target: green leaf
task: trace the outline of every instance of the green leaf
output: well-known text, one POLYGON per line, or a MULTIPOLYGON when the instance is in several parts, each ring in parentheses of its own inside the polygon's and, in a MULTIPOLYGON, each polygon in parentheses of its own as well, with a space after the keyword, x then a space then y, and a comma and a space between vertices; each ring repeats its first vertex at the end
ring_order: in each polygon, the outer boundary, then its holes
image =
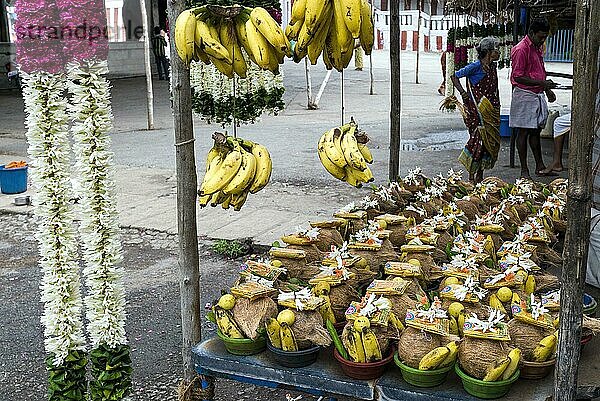
POLYGON ((217 323, 215 314, 212 310, 208 312, 207 311, 206 318, 207 320, 215 324, 217 323))

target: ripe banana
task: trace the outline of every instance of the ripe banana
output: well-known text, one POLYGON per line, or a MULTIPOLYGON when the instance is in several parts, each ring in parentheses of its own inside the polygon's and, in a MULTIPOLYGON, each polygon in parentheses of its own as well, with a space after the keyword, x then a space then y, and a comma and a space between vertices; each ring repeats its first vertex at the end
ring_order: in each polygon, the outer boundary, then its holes
POLYGON ((389 318, 389 322, 397 329, 400 331, 402 331, 405 329, 404 325, 400 319, 398 319, 396 315, 392 312, 390 312, 389 318))
POLYGON ((307 1, 305 0, 295 0, 293 3, 292 7, 290 20, 290 24, 298 24, 298 23, 302 24, 304 20, 305 16, 306 5, 307 1))
POLYGON ((548 360, 552 357, 556 350, 557 341, 557 337, 553 334, 543 338, 532 352, 532 360, 535 362, 544 362, 548 360))
POLYGON ((276 348, 281 349, 282 347, 280 334, 280 330, 281 326, 277 320, 273 318, 269 318, 265 323, 266 332, 270 342, 276 348))
POLYGON ((212 195, 202 195, 204 196, 199 196, 198 201, 201 208, 207 206, 212 197, 212 195))
POLYGON ((333 322, 331 323, 336 323, 335 315, 334 315, 330 299, 328 295, 323 294, 318 296, 321 298, 325 300, 325 302, 320 308, 319 306, 319 311, 322 317, 324 322, 329 321, 333 322))
POLYGON ((464 334, 465 315, 464 312, 461 312, 458 317, 457 319, 459 334, 461 336, 465 335, 464 334))
POLYGON ((214 175, 211 175, 209 179, 202 184, 200 195, 211 194, 221 190, 226 186, 237 173, 242 163, 242 155, 239 146, 227 154, 214 175))
POLYGON ((433 370, 437 368, 446 358, 450 354, 451 350, 446 346, 438 347, 429 352, 424 356, 422 358, 419 364, 419 370, 433 370))
POLYGON ((484 377, 482 380, 487 382, 500 380, 504 372, 508 367, 511 363, 511 359, 507 357, 497 361, 488 368, 484 377))
POLYGON ((221 204, 222 208, 225 209, 229 209, 231 203, 232 195, 227 193, 224 199, 221 204))
POLYGON ((311 31, 311 37, 315 33, 323 14, 326 6, 329 2, 322 0, 306 0, 305 11, 304 24, 307 28, 310 33, 311 31))
POLYGON ((231 203, 234 208, 235 212, 241 210, 241 208, 245 203, 247 199, 248 193, 249 192, 245 191, 240 194, 235 194, 231 195, 231 203))
POLYGON ((346 176, 345 170, 334 163, 332 161, 327 155, 325 148, 325 138, 328 133, 324 133, 321 137, 318 144, 318 155, 320 160, 322 164, 329 173, 336 178, 340 180, 344 180, 346 176))
POLYGON ((224 202, 227 197, 228 196, 221 191, 218 191, 211 195, 211 201, 210 203, 211 207, 215 207, 224 202))
POLYGON ((353 46, 352 33, 348 29, 346 25, 345 18, 345 12, 346 10, 344 6, 343 1, 339 0, 333 0, 333 14, 332 29, 335 29, 338 43, 342 53, 344 53, 351 49, 353 51, 353 46), (352 45, 348 46, 349 42, 352 45))
POLYGON ((307 50, 309 59, 312 65, 316 65, 319 57, 323 51, 325 44, 326 39, 329 32, 332 19, 330 10, 332 8, 327 8, 329 9, 325 11, 327 15, 324 16, 325 23, 321 24, 312 40, 309 42, 307 50))
POLYGON ((280 333, 281 347, 283 351, 298 351, 297 344, 294 334, 292 330, 287 323, 283 322, 280 325, 280 333))
POLYGON ((367 146, 366 144, 358 143, 358 148, 364 159, 367 163, 372 164, 373 162, 373 158, 372 154, 370 150, 367 146))
POLYGON ((490 298, 489 299, 489 306, 494 309, 495 309, 506 315, 507 312, 502 303, 498 298, 496 294, 491 294, 490 298))
POLYGON ((450 342, 446 346, 450 351, 448 355, 445 358, 438 366, 439 369, 452 365, 456 361, 458 353, 458 344, 454 341, 450 342))
POLYGON ((290 51, 289 44, 280 26, 273 18, 266 9, 259 7, 255 7, 250 14, 250 18, 253 24, 274 48, 279 52, 286 54, 291 55, 290 51))
POLYGON ((454 316, 450 316, 449 320, 450 320, 449 326, 449 330, 450 334, 457 335, 459 335, 458 323, 455 317, 454 316))
POLYGON ((351 324, 347 324, 344 328, 342 335, 342 342, 348 354, 350 360, 354 362, 364 363, 366 359, 360 333, 356 332, 353 328, 351 324))
POLYGON ((250 42, 249 44, 247 34, 246 27, 246 23, 249 19, 249 13, 243 11, 235 18, 235 28, 237 36, 238 41, 240 45, 245 51, 251 61, 258 65, 258 64, 251 49, 250 42))
POLYGON ((208 55, 210 61, 219 71, 230 79, 233 78, 234 74, 234 66, 226 61, 224 61, 217 59, 210 55, 208 55))
POLYGON ((195 25, 196 17, 194 11, 190 9, 184 11, 177 17, 175 27, 175 42, 177 53, 182 60, 187 66, 191 62, 195 54, 194 44, 196 24, 195 25))
POLYGON ((361 339, 363 344, 366 362, 374 362, 378 361, 382 359, 382 355, 380 346, 378 340, 375 335, 373 331, 369 328, 362 328, 362 334, 361 339))
POLYGON ((223 20, 219 27, 219 37, 222 44, 228 51, 229 56, 232 61, 232 68, 241 78, 245 78, 247 74, 247 65, 242 53, 241 48, 238 42, 234 24, 230 21, 223 20))
POLYGON ((251 151, 256 160, 256 171, 253 183, 250 187, 249 192, 253 194, 259 191, 267 185, 270 179, 272 170, 272 161, 269 153, 266 147, 260 144, 254 143, 252 147, 251 151))
POLYGON ((343 70, 342 61, 342 53, 339 41, 338 40, 338 34, 336 29, 330 29, 329 33, 326 39, 325 46, 325 52, 327 52, 327 56, 332 65, 336 70, 340 72, 343 70))
POLYGON ((359 35, 361 47, 362 47, 366 55, 371 55, 374 43, 374 27, 373 18, 370 7, 369 3, 365 0, 361 0, 361 16, 360 35, 359 35))
POLYGON ((348 165, 349 165, 358 170, 363 171, 367 169, 366 162, 359 149, 358 144, 354 135, 356 127, 353 125, 347 133, 343 134, 341 141, 341 145, 344 157, 348 165))
POLYGON ((241 330, 238 326, 233 317, 230 311, 227 311, 219 307, 215 307, 214 309, 217 325, 221 333, 225 336, 229 338, 236 339, 240 339, 245 338, 241 330))
POLYGON ((245 24, 247 40, 249 46, 249 50, 252 54, 258 66, 264 69, 270 69, 270 62, 269 58, 272 57, 269 53, 269 43, 267 40, 253 24, 251 19, 248 19, 245 24))
POLYGON ((337 167, 344 168, 347 164, 347 163, 341 148, 341 144, 339 141, 342 134, 341 130, 338 128, 333 128, 325 133, 325 136, 323 144, 324 149, 327 156, 337 167), (340 145, 336 147, 334 140, 337 140, 340 145))
POLYGON ((211 62, 206 52, 196 45, 195 46, 194 60, 197 61, 201 61, 205 64, 207 65, 211 63, 211 62))
POLYGON ((535 278, 533 274, 529 274, 525 283, 525 292, 528 296, 529 295, 535 292, 536 283, 535 278))
POLYGON ((520 349, 516 348, 511 350, 508 356, 510 362, 506 369, 502 375, 501 380, 507 380, 512 377, 518 368, 521 356, 521 352, 520 349))
POLYGON ((195 34, 196 45, 209 56, 211 56, 215 59, 231 64, 232 62, 228 51, 219 41, 218 30, 215 37, 211 31, 211 29, 207 23, 201 19, 196 19, 195 34))
POLYGON ((343 6, 343 10, 344 20, 346 25, 348 29, 351 33, 353 38, 358 39, 360 36, 362 16, 361 11, 361 0, 340 0, 343 6))
POLYGON ((236 174, 222 190, 227 194, 234 194, 239 195, 245 190, 255 177, 256 167, 257 164, 254 155, 241 148, 242 161, 239 169, 236 174))
POLYGON ((287 25, 287 26, 284 33, 289 40, 293 40, 297 41, 299 33, 303 26, 302 22, 295 22, 297 23, 287 25))

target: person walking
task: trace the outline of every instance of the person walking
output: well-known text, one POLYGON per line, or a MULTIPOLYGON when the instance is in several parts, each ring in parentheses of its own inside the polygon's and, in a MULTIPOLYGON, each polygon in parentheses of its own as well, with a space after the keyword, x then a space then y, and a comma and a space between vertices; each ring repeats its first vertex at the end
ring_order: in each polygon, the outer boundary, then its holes
POLYGON ((464 165, 469 174, 469 180, 474 183, 482 182, 483 178, 483 170, 492 168, 497 160, 500 144, 500 103, 498 87, 497 67, 495 61, 499 60, 499 40, 493 37, 485 37, 476 48, 478 55, 478 60, 457 71, 451 78, 455 87, 461 95, 463 100, 463 106, 461 110, 465 124, 469 132, 469 139, 459 157, 459 161, 464 165), (464 77, 466 78, 466 90, 461 84, 459 80, 464 77))
POLYGON ((531 148, 536 163, 535 172, 537 176, 552 175, 557 175, 554 171, 546 169, 542 156, 540 140, 540 132, 545 125, 548 117, 548 106, 546 100, 553 103, 557 98, 552 90, 557 85, 551 80, 547 80, 543 57, 542 47, 549 33, 549 25, 546 19, 537 19, 532 22, 528 33, 511 51, 511 61, 512 69, 510 79, 513 87, 509 121, 509 126, 516 130, 517 140, 517 146, 521 168, 521 177, 530 178, 527 160, 527 143, 531 148))
POLYGON ((169 80, 169 62, 166 56, 166 50, 167 46, 166 35, 165 31, 158 26, 154 26, 154 34, 152 38, 152 48, 156 63, 159 77, 159 80, 169 80))

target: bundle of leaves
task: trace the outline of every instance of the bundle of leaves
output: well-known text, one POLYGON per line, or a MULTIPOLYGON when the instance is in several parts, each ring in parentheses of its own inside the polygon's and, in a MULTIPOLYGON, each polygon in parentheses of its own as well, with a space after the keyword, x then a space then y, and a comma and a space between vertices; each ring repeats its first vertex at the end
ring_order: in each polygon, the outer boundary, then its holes
POLYGON ((90 359, 92 363, 92 376, 97 378, 89 383, 89 395, 92 400, 118 401, 127 396, 131 388, 131 375, 132 371, 130 353, 130 347, 127 345, 120 345, 116 347, 110 347, 105 344, 101 344, 90 352, 90 359))
POLYGON ((85 352, 76 350, 71 350, 60 366, 54 366, 55 354, 48 355, 45 361, 49 376, 48 391, 48 401, 77 400, 81 400, 85 399, 86 387, 86 379, 85 381, 87 360, 85 352))

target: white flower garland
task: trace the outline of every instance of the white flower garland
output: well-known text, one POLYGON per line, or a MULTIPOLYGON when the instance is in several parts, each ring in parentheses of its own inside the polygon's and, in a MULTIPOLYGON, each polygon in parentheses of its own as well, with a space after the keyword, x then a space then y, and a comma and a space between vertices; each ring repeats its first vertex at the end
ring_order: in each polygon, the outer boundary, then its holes
POLYGON ((53 366, 61 366, 70 351, 84 350, 86 341, 83 329, 79 271, 72 207, 69 202, 71 195, 68 126, 66 111, 67 105, 64 94, 65 81, 63 76, 44 73, 33 73, 30 75, 24 74, 24 98, 26 115, 27 137, 29 145, 28 152, 31 159, 31 174, 33 185, 36 189, 35 214, 38 226, 36 236, 39 242, 40 264, 43 274, 41 286, 44 309, 41 319, 44 328, 46 352, 54 355, 53 366))
POLYGON ((84 273, 90 293, 86 298, 86 315, 90 322, 88 328, 93 347, 103 344, 113 347, 127 343, 125 328, 125 297, 119 265, 122 259, 122 251, 119 232, 113 164, 113 154, 109 149, 111 140, 108 134, 112 126, 112 114, 110 104, 109 84, 104 76, 108 71, 107 62, 87 61, 83 65, 73 64, 68 65, 68 86, 72 99, 69 109, 72 114, 73 123, 74 151, 76 158, 75 169, 80 177, 81 199, 81 220, 80 231, 83 243, 85 266, 84 273))
POLYGON ((452 81, 452 77, 455 73, 454 52, 446 52, 446 75, 445 96, 446 98, 454 95, 455 90, 454 85, 452 81))

